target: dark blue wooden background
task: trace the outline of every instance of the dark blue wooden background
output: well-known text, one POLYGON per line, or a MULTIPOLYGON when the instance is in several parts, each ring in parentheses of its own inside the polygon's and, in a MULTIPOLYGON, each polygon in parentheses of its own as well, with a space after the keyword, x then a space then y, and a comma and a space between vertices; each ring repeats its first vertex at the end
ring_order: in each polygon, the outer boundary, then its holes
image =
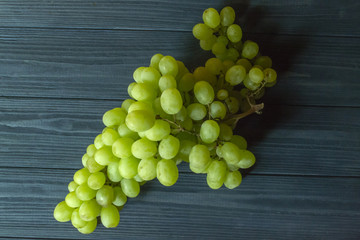
POLYGON ((136 1, 108 0, 0 0, 0 239, 327 239, 360 239, 360 2, 356 0, 247 0, 231 1, 181 0, 136 1), (203 63, 208 55, 200 49, 191 32, 192 26, 201 20, 202 11, 210 6, 219 9, 227 5, 233 6, 239 14, 246 38, 259 42, 263 53, 272 56, 279 75, 278 85, 268 92, 265 98, 266 107, 263 115, 250 117, 239 122, 238 133, 249 139, 249 148, 256 154, 258 161, 254 169, 245 177, 241 187, 231 191, 223 188, 215 191, 208 188, 203 176, 192 174, 186 165, 180 165, 180 178, 177 184, 170 188, 163 187, 156 181, 146 184, 138 198, 130 200, 121 213, 121 224, 115 229, 100 227, 90 236, 82 235, 68 223, 58 223, 53 218, 53 209, 58 202, 63 200, 67 192, 67 185, 75 171, 81 167, 81 156, 102 128, 101 116, 107 110, 120 105, 127 96, 126 87, 132 81, 132 72, 139 66, 148 65, 151 56, 159 52, 184 61, 190 69, 203 63))

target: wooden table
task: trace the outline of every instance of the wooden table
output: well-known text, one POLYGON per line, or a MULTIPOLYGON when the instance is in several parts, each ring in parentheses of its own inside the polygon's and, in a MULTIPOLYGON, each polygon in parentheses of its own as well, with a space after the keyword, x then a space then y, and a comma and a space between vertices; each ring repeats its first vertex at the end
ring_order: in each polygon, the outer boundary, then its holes
POLYGON ((360 24, 360 5, 358 0, 305 0, 289 1, 285 0, 221 1, 177 1, 65 0, 61 1, 39 0, 0 0, 0 239, 253 239, 360 239, 360 24), (215 191, 208 188, 204 176, 191 174, 186 164, 180 165, 180 180, 171 188, 162 187, 156 180, 143 186, 140 196, 130 200, 121 213, 121 224, 115 229, 98 228, 91 236, 80 235, 69 223, 58 223, 53 218, 53 209, 58 202, 63 200, 67 192, 67 185, 75 171, 81 167, 81 156, 102 128, 101 116, 106 110, 119 106, 127 96, 127 85, 132 82, 132 73, 137 67, 149 65, 150 56, 159 52, 184 61, 190 69, 203 64, 209 54, 201 50, 191 32, 192 26, 201 20, 202 11, 210 6, 219 9, 229 4, 241 14, 240 22, 246 38, 259 42, 262 52, 272 57, 279 74, 279 84, 268 91, 264 101, 266 105, 263 115, 250 117, 241 121, 237 132, 248 139, 250 149, 256 154, 258 162, 252 171, 245 177, 241 186, 231 191, 224 188, 215 191))

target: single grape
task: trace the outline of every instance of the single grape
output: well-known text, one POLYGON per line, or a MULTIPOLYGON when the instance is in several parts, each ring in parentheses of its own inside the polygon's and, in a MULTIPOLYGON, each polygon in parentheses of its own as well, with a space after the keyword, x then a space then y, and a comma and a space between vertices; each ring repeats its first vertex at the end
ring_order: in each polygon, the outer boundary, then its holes
POLYGON ((98 164, 93 157, 90 157, 87 162, 86 164, 86 168, 88 169, 90 173, 93 173, 98 172, 105 168, 105 166, 98 164))
POLYGON ((102 141, 106 146, 110 146, 119 138, 119 134, 118 134, 117 130, 115 130, 111 128, 107 128, 102 134, 102 141))
POLYGON ((121 182, 121 188, 123 192, 127 197, 134 198, 140 193, 140 186, 138 182, 132 179, 122 179, 121 182))
POLYGON ((105 145, 102 141, 102 134, 99 134, 99 136, 98 134, 94 140, 94 145, 96 149, 100 149, 101 148, 105 145))
POLYGON ((83 234, 89 234, 93 232, 96 229, 97 225, 97 220, 96 218, 91 221, 87 222, 86 225, 80 228, 78 228, 78 231, 83 234))
POLYGON ((56 220, 60 222, 66 222, 71 220, 71 216, 74 209, 68 206, 65 201, 62 201, 55 207, 53 215, 56 220))
POLYGON ((194 87, 194 94, 196 98, 199 102, 200 103, 204 105, 210 104, 214 99, 214 91, 213 87, 207 82, 205 81, 200 81, 196 83, 194 87))
POLYGON ((135 110, 133 111, 128 113, 128 114, 125 120, 127 127, 131 130, 135 132, 140 132, 145 131, 149 129, 154 125, 155 121, 155 116, 153 112, 152 111, 142 110, 135 110))
POLYGON ((252 65, 249 60, 245 58, 240 58, 242 59, 237 60, 236 64, 239 65, 243 66, 246 70, 246 72, 249 72, 252 67, 252 65))
POLYGON ((261 82, 264 78, 264 74, 262 70, 258 68, 252 68, 249 72, 249 78, 253 83, 257 84, 261 83, 261 82))
POLYGON ((267 68, 263 71, 264 75, 264 79, 267 83, 271 83, 275 82, 277 78, 277 74, 275 70, 271 68, 267 68))
POLYGON ((226 100, 224 99, 228 98, 229 95, 227 90, 225 89, 220 89, 219 91, 218 89, 217 95, 216 95, 219 100, 226 100))
POLYGON ((87 223, 87 221, 82 220, 79 214, 79 210, 78 208, 76 209, 72 212, 71 219, 71 221, 72 225, 76 228, 80 228, 84 227, 87 223))
POLYGON ((152 179, 156 178, 156 168, 158 161, 153 157, 149 157, 151 158, 146 158, 141 160, 138 166, 138 174, 143 180, 148 181, 152 180, 152 179))
POLYGON ((158 70, 159 70, 159 64, 160 60, 164 57, 162 54, 158 53, 158 54, 153 55, 150 61, 150 67, 152 67, 158 70))
POLYGON ((226 111, 227 111, 226 107, 222 102, 218 101, 215 101, 210 104, 210 116, 214 119, 224 119, 226 115, 226 111))
POLYGON ((127 197, 123 192, 121 188, 122 187, 115 187, 113 188, 114 192, 114 199, 112 203, 114 203, 112 204, 119 207, 124 205, 127 201, 127 197))
POLYGON ((220 15, 221 25, 224 26, 230 26, 235 20, 235 12, 233 8, 229 6, 226 6, 228 7, 225 7, 221 10, 220 15))
POLYGON ((162 92, 167 89, 170 88, 175 88, 177 87, 177 83, 175 78, 173 77, 175 76, 169 75, 165 75, 161 77, 159 81, 159 88, 161 92, 162 92))
POLYGON ((211 49, 213 54, 216 55, 224 54, 226 51, 226 45, 222 42, 215 42, 212 47, 212 49, 211 49))
POLYGON ((108 179, 113 182, 119 182, 121 181, 123 177, 120 175, 119 168, 119 161, 113 161, 115 162, 111 162, 107 167, 107 171, 106 171, 108 179))
POLYGON ((152 141, 160 141, 166 137, 170 134, 170 124, 164 120, 158 119, 154 121, 156 122, 155 123, 152 128, 151 128, 145 132, 145 137, 152 141))
POLYGON ((225 179, 224 184, 228 189, 233 189, 237 187, 241 184, 242 178, 242 176, 240 172, 238 171, 232 171, 228 172, 225 179))
POLYGON ((240 55, 238 51, 239 50, 237 50, 234 48, 229 48, 226 52, 226 59, 229 59, 235 62, 239 57, 240 55))
POLYGON ((142 159, 152 157, 157 153, 157 146, 156 142, 150 140, 146 138, 141 138, 133 143, 131 147, 131 149, 132 155, 136 157, 137 158, 142 159))
POLYGON ((218 36, 216 41, 218 42, 222 42, 225 46, 227 46, 229 42, 229 39, 225 36, 222 35, 218 36))
POLYGON ((243 82, 245 87, 249 89, 250 90, 254 91, 260 87, 260 84, 258 83, 256 83, 252 81, 251 80, 249 76, 250 75, 247 75, 243 82))
POLYGON ((147 67, 139 67, 134 71, 133 75, 133 79, 136 81, 134 82, 141 82, 141 75, 142 71, 147 67))
MULTIPOLYGON (((131 99, 127 99, 123 101, 121 105, 121 108, 125 110, 127 113, 128 111, 128 110, 131 104, 135 102, 135 100, 131 99)), ((125 121, 125 118, 124 119, 125 121)))
POLYGON ((92 189, 88 186, 87 182, 86 182, 78 186, 75 192, 78 199, 80 199, 82 201, 86 201, 90 200, 94 198, 96 194, 96 191, 92 189))
POLYGON ((216 28, 220 23, 220 16, 217 10, 213 8, 208 8, 203 12, 203 16, 202 17, 205 24, 211 28, 216 28))
POLYGON ((90 157, 86 152, 82 157, 82 163, 83 167, 86 167, 86 163, 87 161, 90 157))
POLYGON ((129 113, 136 110, 146 110, 152 112, 152 107, 151 103, 150 103, 146 101, 137 101, 133 103, 129 106, 128 110, 128 114, 129 113))
POLYGON ((105 112, 105 114, 103 116, 103 122, 105 126, 110 127, 114 126, 119 125, 125 121, 126 114, 127 114, 125 109, 121 108, 115 108, 105 112))
MULTIPOLYGON (((157 96, 157 90, 149 83, 138 83, 132 88, 131 93, 132 97, 138 101, 153 101, 157 96)), ((125 120, 125 117, 124 118, 125 120)))
POLYGON ((246 76, 246 69, 241 65, 234 65, 226 72, 225 79, 228 82, 233 86, 240 84, 245 78, 246 76))
POLYGON ((224 158, 227 163, 235 165, 236 164, 241 160, 241 156, 242 152, 236 145, 230 142, 225 142, 221 147, 221 157, 224 158))
MULTIPOLYGON (((118 133, 121 138, 130 138, 134 140, 138 139, 139 138, 138 133, 135 132, 129 129, 125 123, 124 123, 120 125, 119 125, 118 129, 118 133)), ((114 146, 114 143, 113 144, 114 146)))
POLYGON ((81 169, 76 172, 75 173, 73 177, 75 183, 79 185, 80 185, 86 182, 88 178, 90 175, 90 173, 88 169, 87 168, 83 168, 81 169))
POLYGON ((96 200, 98 204, 104 207, 109 205, 113 202, 114 198, 114 192, 112 187, 108 185, 105 185, 97 191, 96 196, 96 200))
POLYGON ((86 152, 89 157, 93 157, 97 149, 96 148, 94 144, 92 144, 88 146, 86 152))
POLYGON ((159 145, 158 150, 160 156, 165 159, 171 159, 175 157, 179 151, 180 143, 179 139, 171 135, 168 136, 162 140, 161 141, 159 145))
POLYGON ((232 140, 233 135, 233 131, 231 127, 228 125, 224 123, 220 123, 219 128, 220 126, 220 130, 219 139, 224 141, 228 141, 232 140))
POLYGON ((80 206, 82 202, 78 197, 77 197, 75 192, 70 192, 70 194, 69 192, 65 198, 65 201, 68 206, 72 208, 76 208, 80 206))
POLYGON ((118 209, 113 205, 108 205, 110 206, 103 207, 101 210, 101 216, 100 214, 102 224, 107 228, 112 228, 116 227, 119 223, 120 219, 120 215, 118 209))
POLYGON ((74 181, 72 181, 68 184, 68 188, 69 192, 74 192, 79 185, 74 181))
POLYGON ((193 172, 197 173, 201 173, 205 171, 211 162, 210 153, 207 147, 204 145, 203 145, 198 144, 193 147, 192 148, 190 152, 189 157, 190 168, 193 172))
POLYGON ((263 67, 264 69, 269 68, 273 67, 272 66, 272 61, 270 57, 266 56, 261 56, 257 58, 256 59, 254 63, 255 65, 259 65, 263 67))
POLYGON ((200 43, 200 46, 203 50, 208 51, 212 50, 212 48, 213 44, 217 41, 217 37, 215 35, 211 35, 210 38, 204 39, 205 40, 200 40, 199 45, 200 43))
POLYGON ((248 40, 244 42, 242 52, 242 56, 249 59, 253 59, 258 53, 259 52, 259 48, 258 44, 252 41, 248 40))
POLYGON ((197 23, 193 28, 193 33, 194 37, 200 40, 205 40, 211 38, 213 32, 210 27, 205 24, 201 23, 197 23))
POLYGON ((90 188, 94 190, 98 190, 99 189, 105 184, 106 178, 105 174, 102 172, 95 172, 97 173, 92 173, 89 177, 87 181, 87 183, 90 188))
POLYGON ((242 30, 240 26, 236 24, 231 24, 227 29, 227 36, 230 41, 234 43, 241 41, 242 37, 242 30))
POLYGON ((207 120, 203 122, 200 129, 200 136, 201 140, 205 143, 214 143, 219 136, 220 130, 220 128, 217 122, 213 120, 207 120))
POLYGON ((178 64, 176 60, 173 57, 169 56, 165 56, 160 60, 159 65, 159 69, 162 75, 166 75, 168 74, 173 76, 176 77, 178 73, 178 64))
POLYGON ((160 99, 161 106, 164 111, 168 114, 175 114, 181 110, 183 103, 181 95, 179 91, 175 88, 169 88, 162 92, 160 99))
POLYGON ((161 159, 157 164, 156 170, 157 176, 157 178, 162 185, 167 186, 171 186, 175 184, 178 178, 179 172, 178 174, 178 169, 175 162, 173 160, 167 159, 161 159))
POLYGON ((107 146, 98 150, 95 154, 94 158, 97 163, 104 166, 108 165, 113 156, 112 149, 112 148, 107 146))
POLYGON ((241 150, 241 153, 239 161, 237 164, 237 166, 243 169, 245 169, 249 168, 254 165, 256 160, 254 154, 247 150, 241 150))
POLYGON ((223 184, 226 178, 227 170, 227 166, 225 162, 224 161, 220 161, 214 160, 216 161, 212 161, 207 170, 207 183, 209 187, 213 189, 217 189, 220 188, 223 184))
POLYGON ((79 214, 81 219, 85 221, 91 221, 95 219, 100 214, 101 206, 97 203, 95 199, 91 199, 91 200, 83 202, 80 207, 79 210, 79 214))
MULTIPOLYGON (((161 76, 160 72, 155 68, 151 67, 147 67, 143 69, 141 73, 141 81, 137 83, 146 83, 152 86, 153 86, 156 90, 158 86, 158 82, 161 76)), ((132 95, 129 96, 133 97, 132 95)))
POLYGON ((178 88, 179 90, 184 92, 188 92, 193 89, 195 83, 195 79, 192 73, 187 73, 180 79, 178 88))
POLYGON ((209 72, 214 75, 218 75, 222 72, 224 67, 222 61, 216 58, 211 58, 207 60, 205 64, 205 69, 209 72))
POLYGON ((119 172, 122 177, 126 179, 130 179, 137 175, 138 173, 137 168, 138 170, 138 165, 140 161, 140 160, 132 156, 131 156, 127 158, 122 158, 119 163, 118 168, 119 172))

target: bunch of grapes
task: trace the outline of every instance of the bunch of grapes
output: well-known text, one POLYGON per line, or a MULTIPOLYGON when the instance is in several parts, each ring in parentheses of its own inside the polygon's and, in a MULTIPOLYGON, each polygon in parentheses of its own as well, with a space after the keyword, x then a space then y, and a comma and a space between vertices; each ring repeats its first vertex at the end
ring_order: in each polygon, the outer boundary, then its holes
POLYGON ((150 65, 137 68, 132 75, 135 81, 129 85, 128 92, 131 98, 125 100, 120 107, 107 111, 103 116, 104 129, 95 139, 93 144, 89 145, 82 159, 83 168, 77 171, 68 186, 69 192, 63 201, 58 204, 54 211, 54 218, 61 222, 71 221, 72 225, 82 233, 87 234, 94 231, 99 219, 106 228, 116 227, 120 220, 120 211, 129 198, 136 198, 140 192, 140 186, 156 178, 163 186, 173 186, 179 178, 178 163, 187 162, 192 172, 199 174, 206 174, 207 185, 214 190, 223 186, 232 189, 240 185, 242 176, 239 170, 250 168, 255 162, 255 157, 247 148, 247 142, 243 137, 232 133, 238 120, 252 113, 259 113, 264 106, 255 102, 264 95, 265 87, 273 86, 276 82, 276 72, 271 68, 272 62, 269 57, 260 55, 258 45, 252 41, 242 42, 242 31, 239 25, 235 24, 235 11, 230 7, 224 7, 219 14, 213 7, 205 10, 203 14, 204 23, 197 24, 193 29, 194 36, 199 39, 201 48, 212 51, 216 57, 208 59, 205 64, 190 72, 183 63, 170 56, 155 54, 150 61, 150 65))

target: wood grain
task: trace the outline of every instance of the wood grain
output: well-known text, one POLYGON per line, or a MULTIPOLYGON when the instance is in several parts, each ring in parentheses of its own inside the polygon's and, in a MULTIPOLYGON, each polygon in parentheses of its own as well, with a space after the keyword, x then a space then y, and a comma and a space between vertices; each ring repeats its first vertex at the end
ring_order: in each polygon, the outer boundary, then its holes
MULTIPOLYGON (((249 148, 254 152, 258 159, 258 163, 251 173, 274 174, 319 175, 342 176, 359 176, 360 170, 359 158, 360 140, 360 126, 358 120, 360 116, 360 108, 328 108, 267 105, 262 116, 255 115, 239 122, 236 132, 246 138, 249 142, 249 148)), ((81 167, 81 157, 85 152, 87 147, 102 130, 102 114, 107 110, 121 105, 121 101, 109 101, 50 99, 28 99, 0 99, 0 140, 2 144, 0 151, 0 166, 7 167, 62 168, 76 169, 81 167)), ((179 169, 186 172, 190 171, 185 164, 179 169)))
POLYGON ((360 206, 359 200, 360 182, 347 178, 339 178, 248 176, 244 180, 241 187, 234 190, 221 189, 215 191, 208 188, 205 182, 204 176, 192 174, 183 174, 176 185, 170 188, 162 186, 156 181, 144 185, 141 194, 136 199, 130 199, 125 207, 121 212, 121 224, 115 229, 107 229, 100 227, 90 236, 81 235, 68 223, 57 223, 52 216, 54 206, 65 197, 67 191, 66 185, 71 178, 72 172, 68 170, 60 170, 56 169, 48 171, 33 169, 6 169, 0 168, 0 182, 4 187, 0 195, 0 204, 2 212, 0 216, 0 228, 1 236, 8 237, 29 237, 34 238, 43 237, 44 231, 51 232, 47 238, 76 239, 188 239, 196 237, 200 239, 236 239, 240 238, 261 239, 272 239, 273 235, 278 239, 300 238, 335 239, 343 238, 348 239, 356 239, 359 235, 360 206))
POLYGON ((360 30, 352 24, 360 22, 358 14, 360 7, 357 0, 344 0, 340 5, 337 0, 321 1, 308 0, 292 2, 285 0, 275 0, 271 1, 261 0, 215 1, 209 2, 205 0, 176 2, 167 0, 147 1, 118 1, 98 0, 94 1, 72 0, 57 1, 41 0, 28 1, 24 0, 19 1, 3 0, 0 3, 0 26, 15 27, 67 28, 106 29, 168 30, 175 31, 190 31, 195 23, 202 21, 201 16, 205 8, 212 7, 219 9, 227 5, 233 6, 241 17, 241 22, 247 32, 254 32, 282 34, 299 34, 299 28, 304 30, 303 34, 309 35, 336 36, 360 36, 360 30))

